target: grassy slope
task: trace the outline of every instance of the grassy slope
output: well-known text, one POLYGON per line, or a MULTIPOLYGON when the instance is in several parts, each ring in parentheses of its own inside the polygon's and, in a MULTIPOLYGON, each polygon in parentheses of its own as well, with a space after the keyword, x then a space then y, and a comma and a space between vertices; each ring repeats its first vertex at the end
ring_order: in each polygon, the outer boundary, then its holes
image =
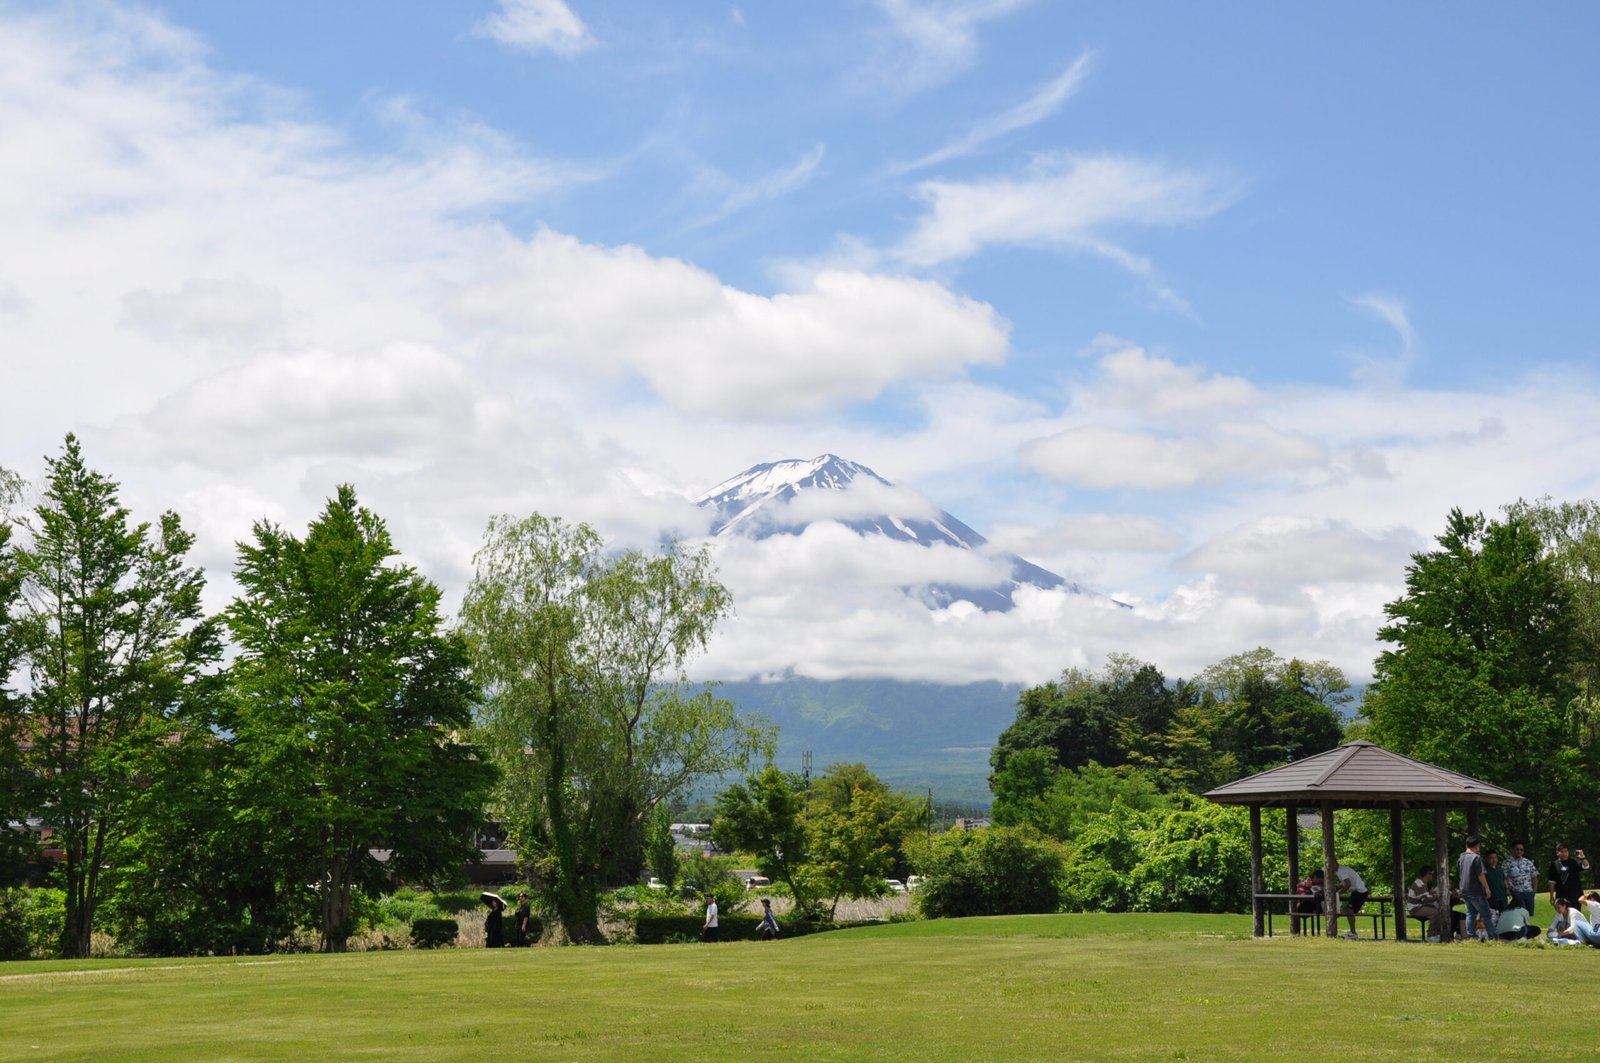
POLYGON ((1028 916, 905 924, 762 944, 380 953, 239 960, 0 964, 0 1059, 484 1059, 490 1054, 540 1059, 990 1059, 1420 1059, 1583 1054, 1591 1040, 1589 1008, 1538 1007, 1596 979, 1600 957, 1594 950, 1504 945, 1438 945, 1248 938, 1245 916, 1028 916))

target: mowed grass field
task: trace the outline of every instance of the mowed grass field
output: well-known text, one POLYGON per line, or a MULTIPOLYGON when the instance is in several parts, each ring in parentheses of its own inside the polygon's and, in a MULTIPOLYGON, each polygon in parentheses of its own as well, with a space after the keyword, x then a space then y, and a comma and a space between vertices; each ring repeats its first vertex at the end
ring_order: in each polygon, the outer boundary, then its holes
POLYGON ((197 960, 0 963, 0 1059, 765 1060, 1261 1060, 1588 1057, 1597 1050, 1591 994, 1600 983, 1600 950, 1500 944, 1444 944, 1248 937, 1248 916, 1062 915, 904 923, 766 943, 509 950, 452 950, 197 960))

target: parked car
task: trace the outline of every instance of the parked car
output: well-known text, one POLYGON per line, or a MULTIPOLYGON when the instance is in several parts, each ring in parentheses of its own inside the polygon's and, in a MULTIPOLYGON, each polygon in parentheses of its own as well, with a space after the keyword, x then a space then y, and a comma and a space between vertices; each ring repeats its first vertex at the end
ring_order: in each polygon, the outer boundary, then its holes
POLYGON ((909 876, 906 882, 906 888, 911 891, 917 890, 923 880, 922 876, 913 874, 909 876))
POLYGON ((892 878, 884 880, 890 892, 895 893, 904 893, 907 889, 906 885, 897 879, 892 878))
POLYGON ((647 887, 651 889, 665 889, 666 885, 660 881, 658 877, 652 876, 647 880, 647 887))

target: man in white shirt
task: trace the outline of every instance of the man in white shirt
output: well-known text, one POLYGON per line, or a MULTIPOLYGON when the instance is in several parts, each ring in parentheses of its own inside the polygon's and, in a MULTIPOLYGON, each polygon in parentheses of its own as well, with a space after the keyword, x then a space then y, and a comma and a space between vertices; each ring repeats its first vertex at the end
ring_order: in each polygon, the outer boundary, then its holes
POLYGON ((705 899, 707 903, 705 920, 702 932, 702 938, 704 942, 715 942, 718 937, 718 907, 714 897, 711 893, 707 893, 705 899))
POLYGON ((1348 921, 1349 929, 1345 936, 1348 940, 1357 938, 1356 927, 1356 916, 1370 895, 1361 876, 1350 867, 1341 863, 1337 865, 1335 876, 1339 892, 1345 895, 1343 910, 1348 921))

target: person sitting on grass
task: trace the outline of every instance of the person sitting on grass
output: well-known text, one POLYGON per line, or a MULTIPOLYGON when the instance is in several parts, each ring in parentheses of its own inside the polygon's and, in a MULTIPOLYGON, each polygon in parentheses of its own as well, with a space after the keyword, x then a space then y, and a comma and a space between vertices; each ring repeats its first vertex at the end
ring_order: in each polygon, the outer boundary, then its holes
POLYGON ((1497 923, 1497 938, 1508 941, 1524 940, 1538 937, 1541 928, 1528 922, 1528 913, 1523 909, 1514 905, 1501 913, 1497 923))
MULTIPOLYGON (((1434 866, 1422 866, 1407 892, 1405 899, 1408 916, 1428 924, 1431 930, 1436 927, 1439 916, 1438 894, 1434 887, 1435 871, 1434 866)), ((1460 935, 1463 913, 1450 909, 1452 939, 1460 935)), ((1438 938, 1430 936, 1430 941, 1438 938)))
POLYGON ((1556 916, 1548 936, 1553 943, 1563 945, 1576 945, 1600 942, 1600 938, 1578 909, 1565 897, 1558 896, 1555 900, 1556 916))

